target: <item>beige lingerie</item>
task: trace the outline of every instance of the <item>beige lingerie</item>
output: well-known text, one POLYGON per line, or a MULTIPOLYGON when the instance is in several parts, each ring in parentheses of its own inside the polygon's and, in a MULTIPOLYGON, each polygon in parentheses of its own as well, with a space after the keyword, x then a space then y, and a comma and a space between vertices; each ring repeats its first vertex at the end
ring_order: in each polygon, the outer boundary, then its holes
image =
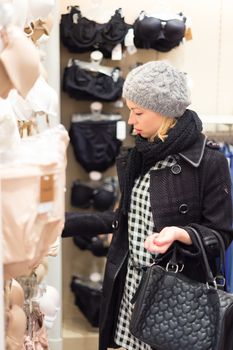
POLYGON ((1 162, 0 166, 2 199, 3 237, 3 252, 4 274, 5 279, 29 275, 34 267, 38 265, 42 258, 47 255, 51 247, 55 244, 62 231, 64 224, 65 175, 66 163, 66 150, 68 143, 68 133, 61 124, 40 134, 23 139, 16 151, 14 151, 14 158, 8 162, 1 162), (50 179, 52 188, 46 189, 42 192, 42 179, 50 179), (42 194, 46 195, 49 190, 50 197, 42 199, 42 194))
POLYGON ((17 305, 13 305, 11 309, 8 312, 8 323, 6 331, 6 350, 22 350, 24 341, 24 337, 26 330, 26 317, 25 313, 22 308, 17 305))
POLYGON ((5 91, 1 92, 3 97, 7 94, 7 90, 8 90, 12 84, 17 91, 24 97, 25 97, 32 87, 36 81, 40 74, 40 59, 38 51, 34 44, 25 35, 19 28, 13 26, 9 28, 8 39, 8 44, 1 53, 0 56, 1 63, 4 67, 4 71, 2 70, 4 80, 1 80, 1 85, 5 86, 5 82, 7 85, 7 89, 5 87, 5 91))

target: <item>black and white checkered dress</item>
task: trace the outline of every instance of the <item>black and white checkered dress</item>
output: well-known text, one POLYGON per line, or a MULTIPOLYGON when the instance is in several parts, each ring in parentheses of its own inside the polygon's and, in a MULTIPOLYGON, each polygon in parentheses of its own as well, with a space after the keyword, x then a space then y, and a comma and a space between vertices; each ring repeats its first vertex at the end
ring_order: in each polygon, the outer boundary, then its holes
POLYGON ((118 317, 115 339, 116 344, 128 350, 151 350, 151 347, 135 338, 129 331, 129 324, 133 307, 130 301, 138 288, 142 275, 142 271, 134 267, 147 266, 153 262, 154 255, 148 252, 144 247, 144 242, 147 236, 153 233, 154 224, 150 206, 149 193, 150 171, 153 170, 158 170, 167 167, 171 167, 177 162, 172 156, 168 156, 165 160, 157 162, 143 177, 136 180, 132 190, 131 199, 130 210, 128 218, 129 250, 129 258, 125 286, 118 317))

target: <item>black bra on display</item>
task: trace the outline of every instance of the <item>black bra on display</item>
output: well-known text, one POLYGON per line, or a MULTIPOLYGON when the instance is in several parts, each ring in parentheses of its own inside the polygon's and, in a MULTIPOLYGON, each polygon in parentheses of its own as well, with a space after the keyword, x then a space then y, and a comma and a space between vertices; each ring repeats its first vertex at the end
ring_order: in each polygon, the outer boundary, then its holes
POLYGON ((186 18, 180 15, 180 19, 175 18, 173 19, 163 20, 159 18, 143 15, 145 16, 140 15, 138 19, 134 22, 133 26, 134 30, 134 43, 137 48, 152 49, 163 52, 167 52, 179 45, 184 37, 185 33, 185 24, 186 18))
POLYGON ((71 66, 67 66, 64 71, 63 80, 63 91, 67 92, 69 96, 78 100, 93 100, 104 101, 108 102, 115 101, 122 96, 122 88, 124 80, 122 77, 119 77, 119 69, 112 70, 112 75, 110 76, 103 73, 97 72, 94 73, 80 68, 78 65, 73 62, 71 66), (116 80, 115 76, 118 76, 116 80))
POLYGON ((71 193, 71 202, 72 206, 84 209, 89 209, 91 206, 98 211, 103 211, 113 209, 117 198, 117 187, 118 189, 117 179, 114 177, 108 177, 103 180, 99 186, 95 187, 87 182, 82 181, 78 180, 74 181, 72 186, 71 193))
POLYGON ((83 314, 93 327, 99 327, 99 319, 100 309, 102 290, 102 282, 94 282, 83 277, 73 276, 70 284, 71 290, 75 297, 75 305, 80 309, 83 314))
POLYGON ((66 46, 71 52, 80 53, 95 50, 100 50, 106 58, 110 58, 112 50, 119 42, 123 44, 125 36, 131 26, 126 23, 121 15, 121 9, 117 9, 115 13, 107 23, 101 24, 82 16, 81 12, 78 6, 70 6, 70 12, 61 16, 60 28, 61 40, 64 46, 66 46))

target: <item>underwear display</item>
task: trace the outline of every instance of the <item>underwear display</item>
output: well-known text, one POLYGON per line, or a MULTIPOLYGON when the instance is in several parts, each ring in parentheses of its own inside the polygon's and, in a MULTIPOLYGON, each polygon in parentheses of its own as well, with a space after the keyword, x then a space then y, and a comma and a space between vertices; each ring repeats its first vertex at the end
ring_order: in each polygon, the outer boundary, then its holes
MULTIPOLYGON (((43 112, 51 118, 56 121, 58 118, 58 97, 56 92, 47 82, 42 76, 39 76, 25 98, 24 98, 15 90, 10 91, 7 99, 12 109, 17 120, 27 120, 31 119, 36 113, 40 114, 43 112)), ((53 125, 56 123, 54 121, 53 125)))
POLYGON ((28 93, 25 99, 26 103, 29 104, 34 112, 44 112, 48 115, 52 116, 53 117, 57 117, 59 108, 58 107, 58 97, 56 92, 54 88, 53 89, 41 75, 36 81, 35 83, 28 93))
POLYGON ((115 213, 111 210, 107 211, 101 212, 65 212, 65 224, 62 233, 62 237, 71 237, 80 235, 81 232, 85 232, 85 236, 94 237, 101 234, 107 234, 113 232, 112 222, 114 221, 115 213))
POLYGON ((5 81, 9 86, 9 80, 15 89, 19 92, 21 96, 25 97, 32 87, 40 75, 40 59, 38 51, 35 46, 25 35, 20 29, 16 27, 12 27, 9 35, 8 36, 8 44, 2 52, 0 57, 1 63, 5 68, 4 75, 7 74, 8 79, 3 81, 5 85, 5 81))
POLYGON ((121 15, 121 9, 117 9, 115 13, 107 23, 101 24, 82 16, 81 12, 78 6, 70 6, 70 12, 61 16, 60 29, 62 43, 72 52, 79 53, 95 50, 100 50, 103 54, 105 58, 110 58, 113 49, 118 43, 124 44, 124 39, 128 31, 131 26, 126 23, 121 15))
POLYGON ((8 279, 14 277, 18 277, 23 275, 27 276, 32 270, 48 252, 51 245, 55 242, 62 231, 64 223, 65 180, 66 158, 66 150, 68 143, 68 133, 62 125, 47 130, 40 134, 22 139, 17 148, 10 154, 2 154, 1 159, 2 206, 3 236, 3 248, 4 278, 8 279), (17 205, 12 205, 12 203, 17 203, 17 205))
POLYGON ((167 52, 179 45, 184 37, 185 33, 185 26, 186 18, 180 14, 180 19, 177 18, 164 20, 159 18, 148 16, 144 14, 139 16, 136 20, 133 25, 134 31, 134 43, 137 48, 148 49, 154 49, 163 52, 167 52))
POLYGON ((11 279, 9 295, 9 301, 10 305, 17 305, 22 308, 24 304, 25 300, 24 293, 23 289, 17 280, 13 279, 11 279))
POLYGON ((98 186, 94 184, 78 180, 74 181, 71 190, 71 202, 72 206, 84 209, 87 209, 93 206, 93 208, 99 211, 103 211, 111 209, 114 207, 117 197, 117 177, 107 177, 99 184, 98 182, 98 186))
POLYGON ((62 87, 64 92, 68 93, 69 96, 77 100, 94 100, 110 102, 115 101, 121 97, 124 80, 122 77, 117 77, 117 80, 115 77, 119 75, 119 68, 112 69, 112 74, 111 76, 104 74, 100 72, 93 72, 85 70, 81 68, 73 61, 70 66, 65 67, 63 77, 63 82, 62 87))
POLYGON ((93 327, 98 327, 99 323, 99 315, 100 309, 102 282, 94 282, 86 278, 75 276, 73 276, 70 286, 71 290, 74 294, 75 298, 75 303, 93 327))
POLYGON ((69 130, 70 141, 73 147, 75 158, 83 167, 87 172, 96 171, 103 172, 116 163, 114 162, 119 153, 122 141, 118 140, 116 136, 117 121, 121 120, 121 116, 115 116, 117 117, 107 120, 94 120, 72 121, 69 130))
POLYGON ((23 349, 26 350, 49 350, 48 338, 47 331, 45 325, 44 318, 44 314, 41 312, 39 303, 35 301, 32 301, 31 306, 29 303, 24 306, 24 311, 27 318, 27 329, 24 336, 24 345, 23 349))
POLYGON ((24 337, 24 335, 26 331, 26 316, 24 312, 23 308, 22 308, 16 304, 11 306, 9 310, 7 310, 7 317, 6 317, 8 321, 7 323, 6 336, 6 349, 12 350, 16 350, 23 349, 24 337))
POLYGON ((107 235, 103 238, 101 238, 97 236, 91 238, 87 235, 84 233, 78 235, 73 238, 73 241, 76 246, 82 250, 87 250, 91 251, 93 255, 99 257, 103 257, 107 255, 109 247, 108 237, 107 235))
POLYGON ((0 97, 0 108, 1 112, 0 119, 0 155, 3 153, 8 151, 12 149, 17 146, 20 142, 20 138, 17 125, 17 122, 13 112, 12 107, 8 100, 9 99, 1 99, 0 97))
POLYGON ((5 99, 8 97, 9 92, 13 89, 14 89, 14 86, 8 75, 6 70, 3 64, 0 59, 0 81, 2 82, 0 86, 0 98, 5 99))

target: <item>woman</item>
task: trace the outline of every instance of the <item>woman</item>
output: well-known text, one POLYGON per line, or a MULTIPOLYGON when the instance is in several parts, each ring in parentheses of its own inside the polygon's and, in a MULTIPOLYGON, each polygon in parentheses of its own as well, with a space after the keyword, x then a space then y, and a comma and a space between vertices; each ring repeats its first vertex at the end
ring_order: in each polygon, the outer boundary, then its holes
POLYGON ((227 161, 216 145, 208 141, 202 133, 202 123, 195 112, 187 109, 190 103, 186 75, 163 61, 153 61, 133 69, 126 78, 123 89, 123 96, 129 109, 129 123, 137 134, 134 148, 124 150, 117 160, 118 177, 122 194, 119 208, 113 222, 114 233, 108 255, 104 279, 100 323, 100 350, 119 347, 129 350, 134 349, 138 350, 151 348, 134 337, 129 331, 129 324, 133 307, 131 300, 139 284, 142 274, 142 266, 150 265, 157 253, 166 253, 176 244, 178 250, 185 260, 184 274, 203 282, 203 272, 198 258, 200 253, 190 226, 197 230, 205 246, 212 268, 217 255, 219 244, 211 229, 218 231, 222 236, 227 248, 233 237, 232 222, 231 184, 227 161))

